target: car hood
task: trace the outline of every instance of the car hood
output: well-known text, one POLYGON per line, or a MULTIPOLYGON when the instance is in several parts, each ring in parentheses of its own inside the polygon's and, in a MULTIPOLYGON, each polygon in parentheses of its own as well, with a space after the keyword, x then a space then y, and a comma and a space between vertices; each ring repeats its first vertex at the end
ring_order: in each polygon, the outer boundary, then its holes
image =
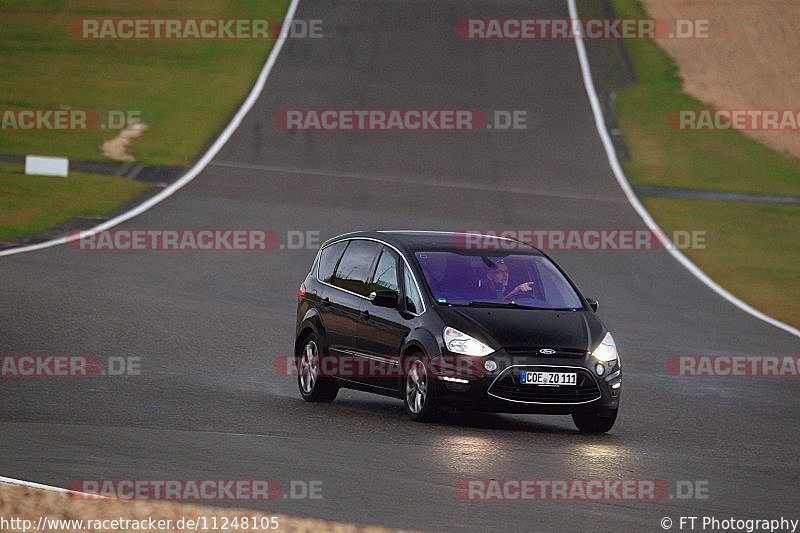
POLYGON ((591 351, 601 340, 607 329, 592 311, 567 311, 501 308, 461 307, 441 307, 441 315, 449 325, 488 344, 493 348, 521 348, 544 347, 591 351))

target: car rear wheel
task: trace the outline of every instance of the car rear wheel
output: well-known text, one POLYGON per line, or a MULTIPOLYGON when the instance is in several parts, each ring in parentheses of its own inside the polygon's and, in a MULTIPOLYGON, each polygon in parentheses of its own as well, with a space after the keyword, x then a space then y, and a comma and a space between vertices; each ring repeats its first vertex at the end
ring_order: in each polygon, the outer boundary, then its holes
POLYGON ((320 340, 318 336, 312 333, 305 337, 302 343, 301 353, 297 355, 298 384, 302 398, 310 402, 332 402, 338 394, 338 386, 333 379, 322 376, 320 372, 321 367, 320 360, 322 353, 320 340))
POLYGON ((422 355, 412 355, 406 361, 407 372, 404 380, 403 393, 404 404, 407 415, 414 421, 424 422, 433 419, 438 411, 435 396, 434 382, 422 355))
POLYGON ((608 432, 614 425, 617 415, 617 410, 602 412, 589 412, 573 413, 572 417, 576 426, 580 431, 590 433, 601 433, 608 432))

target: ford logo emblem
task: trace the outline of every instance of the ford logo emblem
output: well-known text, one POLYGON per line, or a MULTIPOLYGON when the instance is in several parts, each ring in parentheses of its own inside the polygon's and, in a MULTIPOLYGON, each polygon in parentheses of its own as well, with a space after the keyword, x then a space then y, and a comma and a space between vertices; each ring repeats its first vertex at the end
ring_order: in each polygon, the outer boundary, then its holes
POLYGON ((545 348, 539 350, 539 353, 545 355, 552 355, 556 353, 557 352, 553 349, 545 348))

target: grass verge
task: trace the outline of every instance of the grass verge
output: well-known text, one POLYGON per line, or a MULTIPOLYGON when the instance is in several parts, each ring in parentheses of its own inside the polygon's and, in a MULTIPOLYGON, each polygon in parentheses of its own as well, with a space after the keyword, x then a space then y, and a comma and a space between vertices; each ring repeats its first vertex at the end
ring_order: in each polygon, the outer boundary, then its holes
MULTIPOLYGON (((622 165, 633 184, 666 186, 717 191, 800 196, 800 164, 796 160, 772 150, 738 131, 730 130, 681 130, 668 125, 668 113, 680 110, 710 110, 710 106, 682 92, 682 83, 677 67, 669 55, 654 40, 627 40, 626 44, 637 78, 637 85, 618 91, 615 103, 616 114, 632 159, 622 165)), ((617 18, 627 19, 648 17, 639 0, 613 0, 617 18)))
MULTIPOLYGON (((77 109, 96 110, 102 116, 111 111, 134 112, 149 126, 128 150, 143 164, 185 166, 197 156, 225 125, 252 86, 274 42, 270 40, 78 40, 69 31, 70 23, 83 18, 140 18, 283 19, 290 0, 250 0, 198 2, 190 0, 142 0, 137 2, 85 0, 9 0, 3 2, 0 35, 0 111, 77 109)), ((152 185, 133 180, 73 172, 67 179, 24 176, 16 165, 0 165, 0 238, 10 238, 49 229, 77 216, 94 216, 106 214, 152 185)), ((0 128, 0 154, 60 156, 75 160, 104 161, 101 145, 118 134, 117 130, 23 130, 0 128)))
POLYGON ((104 215, 150 188, 153 184, 126 178, 72 172, 68 178, 31 176, 25 175, 23 165, 0 164, 0 239, 7 239, 44 231, 63 223, 72 218, 83 216, 87 217, 104 215))
MULTIPOLYGON (((685 131, 674 129, 667 124, 668 113, 682 109, 711 109, 708 105, 684 94, 676 65, 656 41, 634 40, 625 42, 637 77, 637 86, 618 91, 614 108, 632 159, 622 164, 632 184, 651 185, 717 191, 800 196, 800 163, 776 152, 736 131, 685 131)), ((727 202, 645 198, 644 204, 665 231, 693 229, 707 231, 707 249, 685 251, 687 256, 728 291, 771 316, 795 326, 800 325, 800 242, 797 229, 800 225, 800 211, 797 207, 727 202)), ((649 17, 638 0, 613 0, 616 16, 623 19, 649 17)))
MULTIPOLYGON (((93 109, 104 113, 112 110, 137 111, 149 128, 133 143, 131 151, 137 161, 147 164, 184 166, 194 158, 225 124, 252 85, 272 46, 272 40, 78 40, 69 33, 69 22, 84 18, 201 18, 226 19, 283 18, 289 0, 250 0, 198 2, 193 0, 140 0, 136 2, 85 0, 7 0, 3 3, 0 33, 0 110, 47 109, 93 109)), ((106 130, 78 131, 13 130, 3 129, 0 133, 0 152, 19 155, 36 154, 68 157, 75 160, 105 160, 100 149, 103 141, 113 138, 119 132, 106 130)))
POLYGON ((786 323, 800 326, 800 268, 800 232, 800 211, 797 207, 760 204, 652 198, 643 200, 645 205, 665 231, 700 229, 706 231, 706 249, 682 251, 718 283, 749 304, 786 323))

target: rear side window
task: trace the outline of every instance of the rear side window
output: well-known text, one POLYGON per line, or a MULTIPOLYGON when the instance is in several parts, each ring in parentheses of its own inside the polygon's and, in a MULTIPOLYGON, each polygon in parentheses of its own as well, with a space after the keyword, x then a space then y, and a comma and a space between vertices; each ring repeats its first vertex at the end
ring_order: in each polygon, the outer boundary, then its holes
POLYGON ((332 284, 341 288, 366 297, 368 293, 368 283, 371 277, 375 259, 380 249, 380 245, 374 241, 360 240, 352 240, 348 245, 332 279, 332 284))
POLYGON ((344 250, 347 245, 347 241, 341 241, 324 248, 321 252, 320 257, 318 273, 318 279, 329 284, 333 277, 336 266, 344 250))

